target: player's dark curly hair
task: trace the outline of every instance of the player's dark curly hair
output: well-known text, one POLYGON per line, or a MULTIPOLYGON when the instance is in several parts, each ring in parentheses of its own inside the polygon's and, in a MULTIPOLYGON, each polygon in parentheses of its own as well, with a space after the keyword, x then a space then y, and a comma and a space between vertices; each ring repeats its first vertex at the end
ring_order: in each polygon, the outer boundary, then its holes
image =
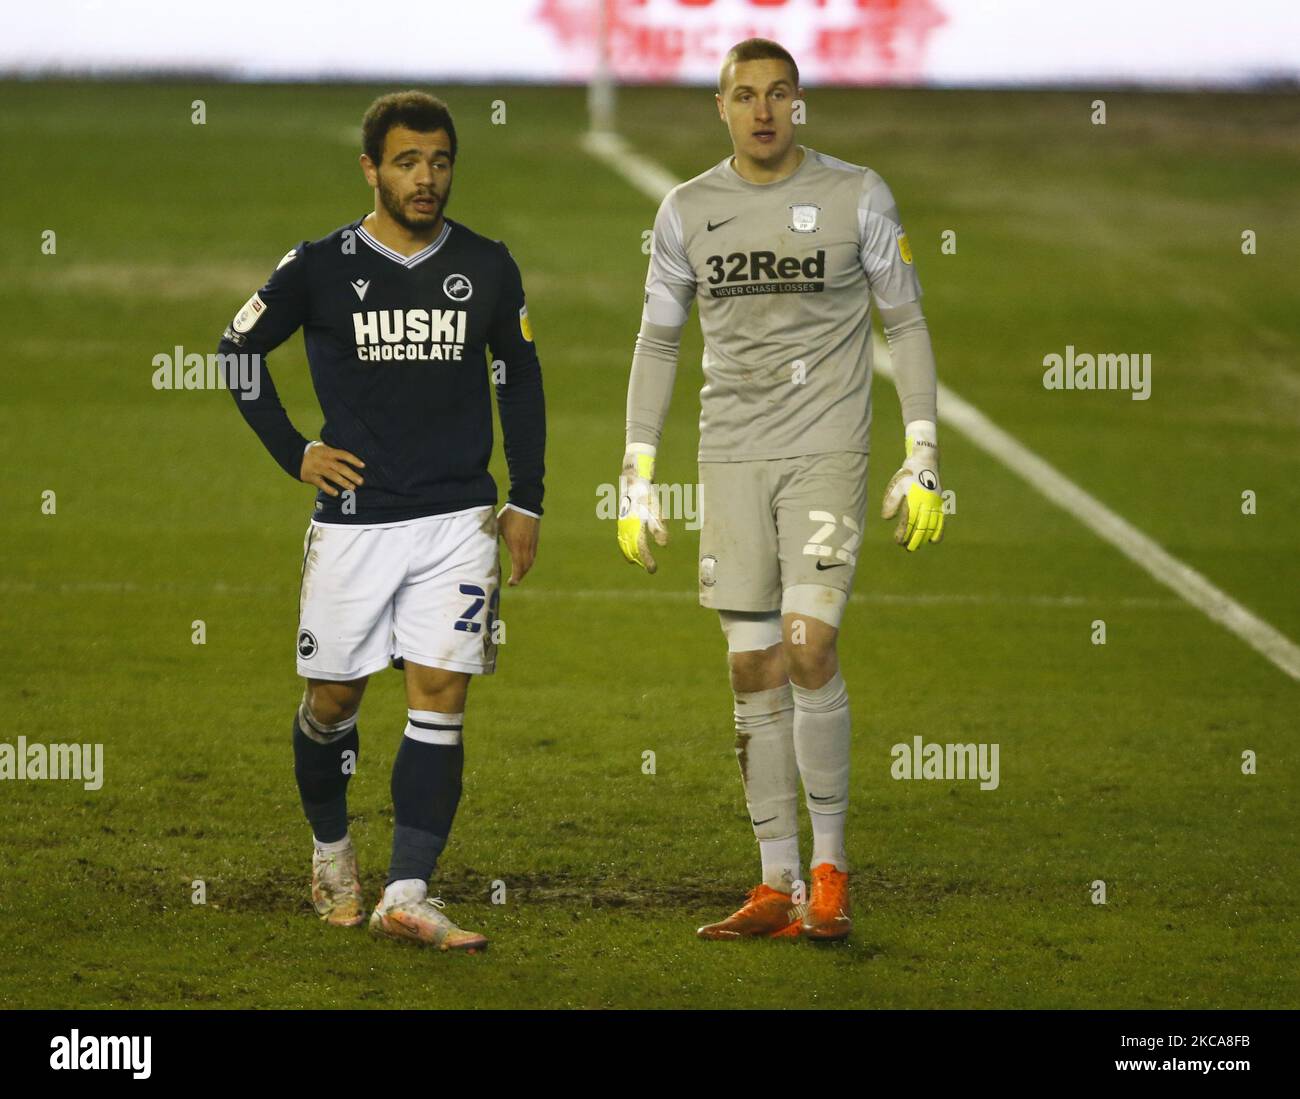
POLYGON ((457 153, 457 137, 450 111, 446 103, 431 94, 413 90, 382 95, 370 105, 362 121, 362 135, 363 151, 376 166, 381 163, 384 141, 389 130, 395 126, 402 126, 421 133, 426 133, 442 129, 446 131, 450 144, 450 157, 454 164, 457 153))
POLYGON ((728 69, 741 62, 760 60, 782 60, 791 68, 793 86, 797 88, 799 84, 798 67, 792 55, 777 42, 762 38, 751 38, 734 45, 728 52, 719 73, 719 93, 725 93, 728 69))

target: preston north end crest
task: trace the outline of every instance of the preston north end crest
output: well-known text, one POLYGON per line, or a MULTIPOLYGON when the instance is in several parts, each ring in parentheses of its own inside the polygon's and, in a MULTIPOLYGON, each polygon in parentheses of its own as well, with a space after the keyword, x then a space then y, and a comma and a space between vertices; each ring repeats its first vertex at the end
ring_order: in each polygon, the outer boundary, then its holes
POLYGON ((817 218, 820 207, 814 204, 794 204, 790 206, 791 216, 790 229, 796 232, 809 233, 818 231, 817 218))

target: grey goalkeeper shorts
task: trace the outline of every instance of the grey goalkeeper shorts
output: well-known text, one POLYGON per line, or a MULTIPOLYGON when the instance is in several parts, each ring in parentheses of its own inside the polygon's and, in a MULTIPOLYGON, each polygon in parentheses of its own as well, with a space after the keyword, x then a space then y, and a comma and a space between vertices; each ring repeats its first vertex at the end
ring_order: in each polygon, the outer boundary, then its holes
POLYGON ((821 585, 847 594, 851 589, 865 516, 868 456, 864 453, 832 452, 797 457, 736 462, 700 462, 699 468, 702 497, 699 580, 699 600, 702 606, 720 610, 763 612, 781 610, 783 590, 802 585, 821 585))

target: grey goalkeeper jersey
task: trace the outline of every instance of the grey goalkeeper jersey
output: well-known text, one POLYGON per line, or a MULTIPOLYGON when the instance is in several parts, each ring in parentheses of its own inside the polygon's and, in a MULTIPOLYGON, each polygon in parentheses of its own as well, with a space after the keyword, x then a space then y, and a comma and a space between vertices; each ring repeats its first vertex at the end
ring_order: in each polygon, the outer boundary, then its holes
POLYGON ((894 199, 883 179, 873 171, 805 148, 803 160, 791 175, 767 185, 745 181, 727 160, 671 190, 657 211, 642 323, 679 329, 686 322, 692 298, 697 299, 704 342, 700 461, 740 461, 836 451, 868 452, 871 409, 871 296, 884 309, 919 301, 921 291, 894 199))

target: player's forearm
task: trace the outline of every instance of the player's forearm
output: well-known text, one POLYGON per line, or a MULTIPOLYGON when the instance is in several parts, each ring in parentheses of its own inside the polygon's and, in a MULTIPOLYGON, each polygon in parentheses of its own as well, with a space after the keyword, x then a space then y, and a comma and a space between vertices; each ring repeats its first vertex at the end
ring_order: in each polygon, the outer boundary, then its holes
POLYGON ((629 382, 627 402, 626 444, 641 443, 658 446, 670 404, 675 377, 682 328, 658 325, 643 321, 636 340, 629 382))
POLYGON ((904 424, 920 421, 937 422, 937 371, 929 332, 919 302, 913 302, 897 307, 879 310, 890 352, 904 424))
POLYGON ((544 394, 540 365, 537 358, 526 361, 508 364, 506 370, 507 382, 497 385, 496 390, 504 442, 504 448, 511 481, 508 502, 525 511, 541 516, 544 490, 546 424, 544 394))
MULTIPOLYGON (((283 407, 264 360, 260 354, 236 347, 233 343, 224 339, 219 343, 218 354, 226 356, 256 355, 258 383, 254 389, 239 389, 232 385, 230 390, 240 413, 278 464, 295 480, 299 478, 302 466, 302 457, 309 440, 294 428, 283 407)), ((227 381, 232 382, 239 377, 240 371, 227 371, 227 381)))

